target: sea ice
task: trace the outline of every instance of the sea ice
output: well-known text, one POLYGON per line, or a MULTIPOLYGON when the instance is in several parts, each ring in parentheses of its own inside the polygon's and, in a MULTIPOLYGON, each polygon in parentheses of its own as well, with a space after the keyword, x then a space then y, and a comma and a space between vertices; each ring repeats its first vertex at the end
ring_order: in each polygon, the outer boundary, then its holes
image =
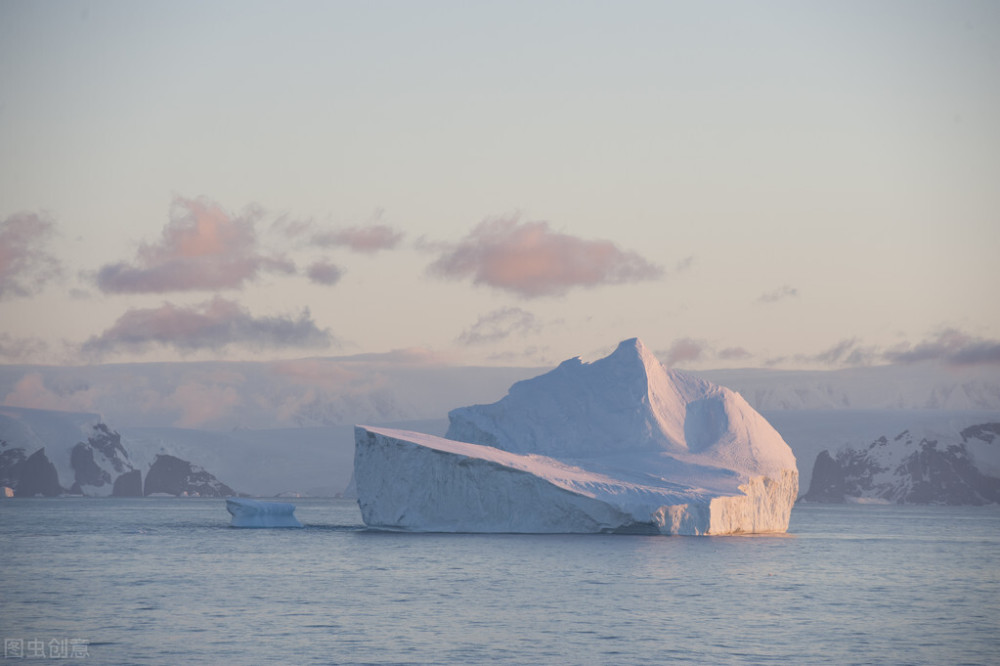
POLYGON ((226 498, 226 507, 232 518, 231 525, 237 527, 253 527, 257 528, 270 527, 303 527, 294 515, 295 504, 280 502, 272 502, 240 498, 226 498))
POLYGON ((355 477, 361 515, 367 525, 384 529, 454 532, 635 532, 701 535, 786 531, 799 484, 795 457, 780 435, 735 392, 666 368, 636 339, 624 341, 612 355, 589 364, 572 358, 545 375, 513 384, 507 396, 496 403, 452 410, 446 439, 408 431, 358 426, 356 430, 355 477))

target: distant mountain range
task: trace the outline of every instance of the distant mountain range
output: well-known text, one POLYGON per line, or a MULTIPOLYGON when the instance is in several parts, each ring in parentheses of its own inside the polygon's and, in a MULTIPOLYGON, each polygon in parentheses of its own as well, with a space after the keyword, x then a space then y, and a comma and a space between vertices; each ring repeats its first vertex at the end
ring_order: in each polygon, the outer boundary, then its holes
POLYGON ((0 407, 0 486, 5 496, 23 497, 71 495, 133 497, 157 495, 219 497, 235 495, 235 491, 202 468, 186 460, 163 453, 156 453, 144 472, 134 464, 118 432, 112 430, 94 415, 0 407))
MULTIPOLYGON (((540 374, 547 368, 484 368, 435 365, 406 358, 359 357, 306 359, 266 363, 200 363, 127 364, 71 367, 0 366, 0 456, 0 467, 47 468, 41 455, 28 459, 44 447, 44 458, 55 468, 60 490, 113 495, 115 482, 134 470, 145 480, 158 455, 172 456, 208 470, 235 490, 255 495, 297 494, 330 495, 343 491, 351 478, 355 424, 402 428, 443 436, 449 410, 458 405, 491 403, 503 397, 514 382, 540 374)), ((809 489, 815 460, 822 450, 863 449, 882 436, 891 440, 902 431, 944 433, 953 438, 966 427, 1000 421, 1000 367, 959 368, 928 363, 828 371, 733 370, 691 373, 737 391, 772 423, 796 454, 802 491, 809 489)))
POLYGON ((824 450, 816 458, 809 490, 802 499, 819 502, 871 502, 970 505, 1000 503, 1000 422, 988 422, 967 427, 957 432, 938 432, 924 428, 917 432, 904 430, 891 437, 881 436, 866 446, 842 448, 834 451, 824 450))

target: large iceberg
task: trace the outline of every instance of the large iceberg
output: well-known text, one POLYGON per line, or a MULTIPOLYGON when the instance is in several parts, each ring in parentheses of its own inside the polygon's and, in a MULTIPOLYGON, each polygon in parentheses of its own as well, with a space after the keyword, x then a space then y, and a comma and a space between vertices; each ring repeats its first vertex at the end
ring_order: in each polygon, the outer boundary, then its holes
POLYGON ((705 535, 785 532, 799 486, 795 456, 779 434, 737 393, 683 373, 667 370, 638 339, 623 341, 613 354, 591 363, 571 358, 546 374, 516 383, 500 402, 453 409, 445 438, 408 431, 356 426, 355 478, 361 515, 368 526, 396 530, 456 532, 612 532, 705 535))
POLYGON ((226 508, 232 516, 231 525, 237 527, 253 527, 257 528, 270 527, 303 527, 294 515, 295 505, 289 503, 265 501, 231 497, 226 499, 226 508))

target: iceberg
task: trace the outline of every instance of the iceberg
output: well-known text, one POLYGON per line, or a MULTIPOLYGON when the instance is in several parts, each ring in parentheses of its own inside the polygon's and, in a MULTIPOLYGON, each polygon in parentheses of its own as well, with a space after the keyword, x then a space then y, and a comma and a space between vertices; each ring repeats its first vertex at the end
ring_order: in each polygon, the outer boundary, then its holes
POLYGON ((634 533, 700 535, 785 532, 798 490, 798 471, 792 451, 773 427, 736 392, 664 367, 638 339, 624 340, 610 356, 587 364, 577 357, 538 377, 515 383, 501 401, 451 410, 445 438, 409 431, 356 425, 355 480, 363 520, 369 527, 403 531, 549 533, 634 533))
POLYGON ((231 525, 237 527, 252 527, 256 528, 275 527, 303 527, 294 515, 295 504, 280 502, 272 502, 240 498, 226 498, 226 509, 232 516, 231 525))

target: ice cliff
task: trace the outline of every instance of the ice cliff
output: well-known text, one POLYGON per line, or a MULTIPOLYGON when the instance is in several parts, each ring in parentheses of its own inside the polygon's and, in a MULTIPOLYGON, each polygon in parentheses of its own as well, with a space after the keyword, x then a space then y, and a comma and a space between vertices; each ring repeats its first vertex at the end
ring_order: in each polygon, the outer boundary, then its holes
POLYGON ((572 358, 546 374, 514 384, 500 402, 453 409, 445 438, 407 431, 359 426, 356 430, 355 479, 362 517, 368 526, 399 530, 459 532, 629 532, 704 535, 786 531, 799 484, 794 454, 778 433, 736 393, 682 373, 667 370, 638 339, 623 341, 610 356, 591 363, 572 358))

